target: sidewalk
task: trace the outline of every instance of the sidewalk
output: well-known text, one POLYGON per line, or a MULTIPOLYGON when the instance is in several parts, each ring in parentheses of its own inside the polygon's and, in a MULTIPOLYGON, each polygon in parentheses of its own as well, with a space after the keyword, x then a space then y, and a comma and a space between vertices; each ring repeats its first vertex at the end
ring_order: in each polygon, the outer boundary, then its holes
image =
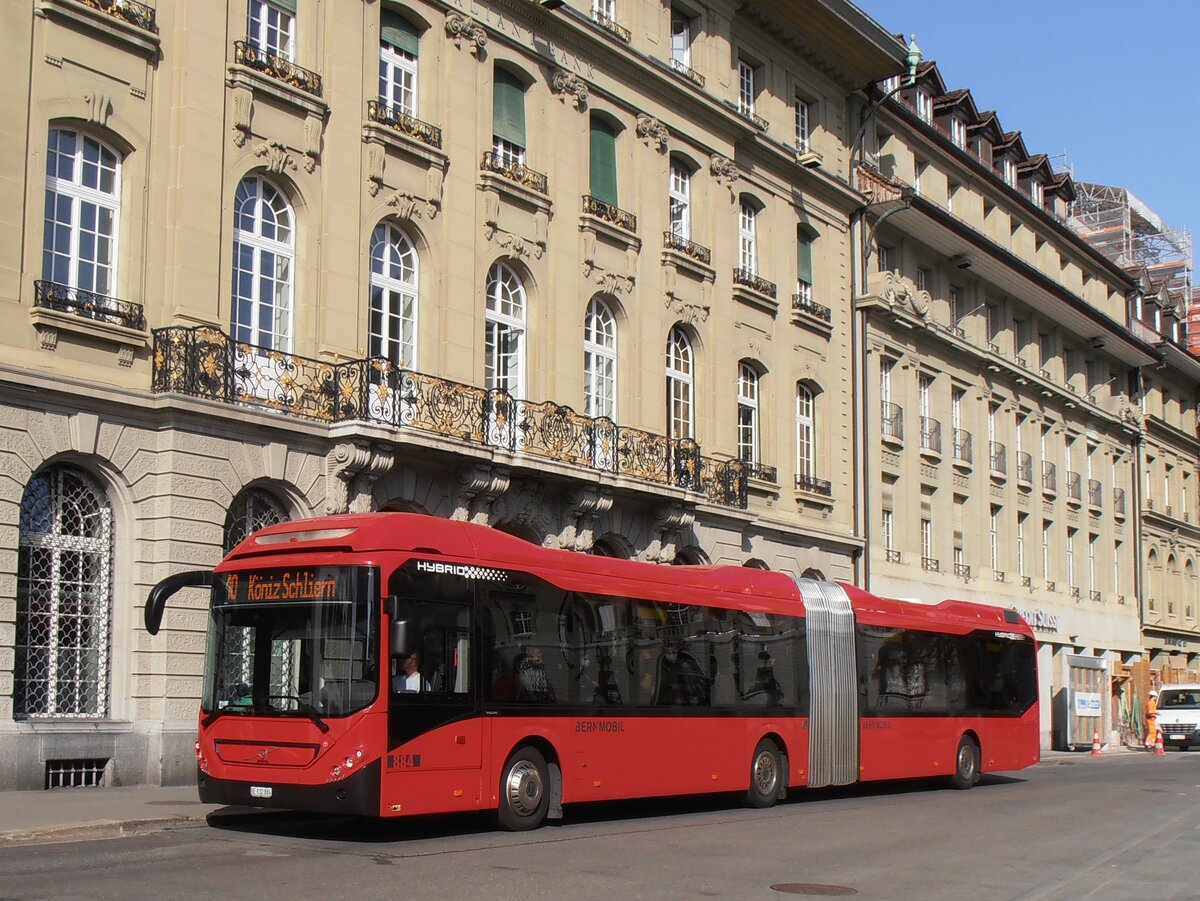
MULTIPOLYGON (((174 827, 204 824, 209 813, 220 809, 233 816, 250 814, 249 808, 232 808, 200 803, 195 786, 158 787, 82 788, 0 793, 0 847, 21 842, 70 840, 114 837, 161 830, 174 827)), ((1042 764, 1054 764, 1069 760, 1084 761, 1091 759, 1089 751, 1064 751, 1042 750, 1042 764)), ((1103 756, 1148 753, 1138 749, 1113 746, 1103 750, 1103 756)))

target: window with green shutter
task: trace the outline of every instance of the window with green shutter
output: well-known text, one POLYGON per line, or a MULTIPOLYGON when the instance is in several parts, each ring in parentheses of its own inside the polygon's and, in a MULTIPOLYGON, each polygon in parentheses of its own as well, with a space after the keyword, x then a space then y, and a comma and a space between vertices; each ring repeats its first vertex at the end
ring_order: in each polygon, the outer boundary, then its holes
POLYGON ((419 40, 419 32, 409 20, 397 13, 389 10, 383 10, 381 17, 380 42, 386 44, 414 57, 418 56, 419 40))
POLYGON ((797 232, 797 279, 799 283, 811 286, 813 282, 812 265, 812 235, 802 227, 797 232))
POLYGON ((590 193, 597 199, 614 206, 618 205, 616 166, 615 132, 610 125, 598 117, 592 116, 590 122, 590 193))
POLYGON ((494 74, 493 134, 495 138, 520 148, 524 149, 526 145, 524 99, 525 86, 512 72, 496 66, 494 74))

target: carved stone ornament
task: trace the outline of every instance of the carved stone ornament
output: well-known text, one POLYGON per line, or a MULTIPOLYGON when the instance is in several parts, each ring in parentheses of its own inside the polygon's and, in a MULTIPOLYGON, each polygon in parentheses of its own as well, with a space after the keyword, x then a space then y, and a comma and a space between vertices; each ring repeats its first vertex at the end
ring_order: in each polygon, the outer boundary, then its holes
POLYGON ((377 145, 368 145, 367 150, 367 191, 373 197, 377 195, 383 183, 383 176, 385 156, 384 150, 377 145))
POLYGON ((482 25, 473 19, 454 13, 447 18, 445 28, 447 36, 453 40, 457 48, 462 49, 464 42, 468 45, 472 54, 481 58, 488 39, 486 31, 482 25))
POLYGON ((1121 408, 1120 415, 1120 419, 1130 427, 1140 431, 1144 429, 1145 420, 1143 412, 1136 406, 1126 404, 1121 408))
POLYGON ((105 128, 113 111, 111 99, 108 95, 101 92, 92 91, 84 95, 84 99, 88 106, 88 121, 105 128))
POLYGON ((644 553, 644 558, 652 562, 668 564, 674 561, 680 532, 691 527, 695 520, 695 505, 678 502, 673 502, 662 505, 655 510, 655 522, 652 528, 656 536, 644 553))
POLYGON ((694 324, 707 321, 712 310, 709 306, 688 303, 668 295, 665 299, 665 306, 673 312, 683 321, 689 324, 694 324))
POLYGON ((869 291, 891 306, 900 308, 910 312, 923 319, 928 319, 931 297, 927 291, 918 291, 911 282, 891 271, 872 273, 869 282, 869 291))
POLYGON ((298 167, 285 146, 278 142, 264 142, 253 149, 254 155, 265 159, 268 172, 281 174, 289 169, 294 170, 298 167))
POLYGON ((496 227, 494 223, 489 222, 484 225, 484 234, 486 239, 493 242, 514 256, 523 258, 530 257, 541 260, 546 248, 545 242, 533 241, 496 227))
POLYGON ((637 117, 636 126, 636 134, 647 147, 652 146, 655 150, 662 152, 666 150, 670 137, 669 129, 659 120, 649 115, 641 114, 637 117))
POLYGON ((392 451, 382 445, 359 441, 339 443, 326 457, 326 513, 367 512, 370 508, 370 493, 374 482, 392 468, 394 461, 392 451))
POLYGON ((304 166, 306 172, 312 174, 320 160, 323 125, 321 119, 311 115, 306 118, 304 126, 304 151, 305 155, 304 166))
POLYGON ((455 500, 455 508, 450 519, 485 524, 489 523, 492 502, 509 488, 510 474, 506 467, 479 463, 466 466, 458 470, 457 477, 459 485, 455 500))
POLYGON ((710 171, 720 184, 730 188, 735 184, 738 179, 739 175, 736 163, 730 158, 714 153, 710 158, 710 171))
POLYGON ((587 83, 577 75, 562 69, 556 69, 551 78, 551 87, 554 93, 558 95, 561 102, 566 102, 569 97, 577 109, 582 110, 586 107, 589 95, 589 89, 587 83))
POLYGON ((394 210, 396 217, 402 220, 408 220, 424 217, 430 219, 436 217, 438 210, 438 205, 432 201, 426 200, 413 194, 400 191, 396 191, 386 200, 386 204, 394 210))
POLYGON ((233 120, 233 139, 236 146, 240 147, 244 146, 250 133, 253 108, 253 92, 245 88, 237 88, 232 92, 233 120))
POLYGON ((560 548, 584 552, 590 551, 594 545, 595 538, 594 533, 598 517, 611 509, 613 502, 611 489, 592 487, 574 488, 568 495, 566 508, 563 512, 561 528, 552 544, 560 548))

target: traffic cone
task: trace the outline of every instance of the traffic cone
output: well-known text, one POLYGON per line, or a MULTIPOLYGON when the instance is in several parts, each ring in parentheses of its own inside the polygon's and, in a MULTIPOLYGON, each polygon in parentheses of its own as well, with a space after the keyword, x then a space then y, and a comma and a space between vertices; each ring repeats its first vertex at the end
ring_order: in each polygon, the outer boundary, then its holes
POLYGON ((1101 756, 1101 746, 1098 731, 1094 731, 1092 747, 1090 756, 1095 757, 1101 756))
POLYGON ((1154 755, 1165 755, 1161 731, 1159 731, 1156 736, 1154 751, 1154 755))

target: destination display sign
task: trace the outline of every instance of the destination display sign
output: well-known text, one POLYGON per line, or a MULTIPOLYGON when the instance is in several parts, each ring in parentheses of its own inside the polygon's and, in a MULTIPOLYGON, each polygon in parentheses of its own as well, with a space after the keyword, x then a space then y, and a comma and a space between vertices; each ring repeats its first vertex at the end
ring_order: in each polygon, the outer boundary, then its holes
POLYGON ((313 566, 223 574, 227 600, 234 603, 282 601, 314 601, 351 600, 354 594, 354 576, 356 571, 353 567, 313 566))

